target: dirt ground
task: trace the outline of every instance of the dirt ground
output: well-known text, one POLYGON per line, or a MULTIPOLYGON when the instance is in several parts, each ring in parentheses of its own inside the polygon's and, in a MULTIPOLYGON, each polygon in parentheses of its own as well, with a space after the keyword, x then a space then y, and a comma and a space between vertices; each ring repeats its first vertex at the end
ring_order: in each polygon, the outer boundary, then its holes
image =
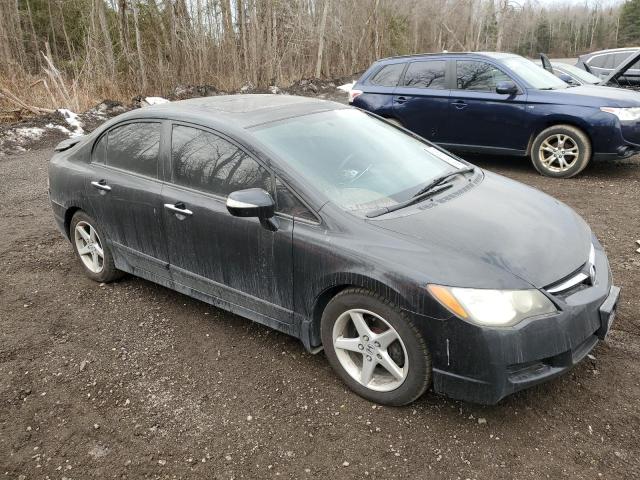
MULTIPOLYGON (((538 187, 571 205, 590 223, 610 256, 615 282, 623 288, 619 314, 609 339, 595 349, 595 359, 588 359, 563 378, 509 397, 497 406, 486 407, 449 400, 429 392, 414 404, 400 409, 375 406, 349 392, 330 369, 323 355, 308 355, 298 341, 143 280, 128 277, 114 284, 99 285, 85 278, 69 244, 55 229, 46 194, 46 165, 52 150, 44 149, 0 158, 0 478, 18 479, 155 478, 373 478, 522 479, 529 478, 628 479, 640 477, 640 254, 635 252, 640 234, 640 158, 594 165, 577 178, 565 181, 542 178, 523 159, 471 159, 481 166, 538 187)), ((570 243, 548 248, 571 249, 570 243)))

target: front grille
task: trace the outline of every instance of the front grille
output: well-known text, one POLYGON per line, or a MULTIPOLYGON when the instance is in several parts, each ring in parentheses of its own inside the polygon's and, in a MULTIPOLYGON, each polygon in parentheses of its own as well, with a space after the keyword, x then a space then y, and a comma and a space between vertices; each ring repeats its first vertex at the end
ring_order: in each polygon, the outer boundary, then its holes
POLYGON ((572 275, 568 278, 554 284, 546 288, 546 291, 552 294, 557 295, 557 294, 566 295, 583 288, 591 286, 591 281, 590 276, 581 270, 579 272, 572 275))
POLYGON ((595 251, 592 244, 589 256, 588 261, 578 270, 564 278, 546 287, 545 290, 549 293, 554 295, 567 296, 583 289, 588 288, 593 285, 595 278, 595 251))

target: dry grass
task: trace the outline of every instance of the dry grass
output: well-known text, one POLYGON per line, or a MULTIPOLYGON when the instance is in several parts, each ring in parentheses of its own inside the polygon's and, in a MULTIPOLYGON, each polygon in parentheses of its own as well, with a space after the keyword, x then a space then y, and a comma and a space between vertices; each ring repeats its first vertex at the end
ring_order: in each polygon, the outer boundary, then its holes
MULTIPOLYGON (((91 86, 83 82, 75 82, 68 79, 63 79, 64 88, 54 83, 46 74, 34 75, 23 73, 18 73, 11 76, 0 76, 0 87, 8 90, 26 104, 37 108, 50 109, 67 108, 74 111, 83 112, 105 99, 110 99, 126 103, 130 102, 131 98, 137 93, 133 88, 108 84, 97 85, 91 86)), ((0 121, 9 120, 31 115, 30 113, 0 94, 0 121)))

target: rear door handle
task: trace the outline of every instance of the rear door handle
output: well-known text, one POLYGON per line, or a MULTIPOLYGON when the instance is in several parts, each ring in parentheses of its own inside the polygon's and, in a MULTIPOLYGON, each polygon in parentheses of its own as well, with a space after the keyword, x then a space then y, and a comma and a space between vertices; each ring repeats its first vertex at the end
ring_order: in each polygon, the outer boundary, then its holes
POLYGON ((93 181, 92 180, 91 185, 96 188, 103 191, 111 191, 111 186, 107 185, 105 180, 103 179, 102 179, 98 181, 93 181))
POLYGON ((402 104, 408 101, 408 98, 403 96, 399 96, 395 98, 396 103, 402 104))
POLYGON ((163 205, 167 209, 173 212, 178 215, 186 216, 190 216, 194 214, 191 210, 187 209, 183 202, 177 202, 174 204, 167 203, 163 205))
POLYGON ((456 109, 464 109, 468 104, 461 100, 457 100, 457 101, 452 102, 456 109))

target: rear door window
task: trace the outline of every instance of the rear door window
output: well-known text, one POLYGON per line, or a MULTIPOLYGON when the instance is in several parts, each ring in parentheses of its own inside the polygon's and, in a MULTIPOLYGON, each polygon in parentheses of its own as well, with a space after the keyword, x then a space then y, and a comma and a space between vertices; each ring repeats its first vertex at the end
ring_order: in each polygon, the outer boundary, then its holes
POLYGON ((480 61, 465 60, 456 60, 456 84, 458 89, 465 90, 494 92, 498 83, 502 81, 511 81, 510 77, 489 63, 480 61))
POLYGON ((369 81, 370 84, 380 86, 384 86, 395 87, 398 83, 403 70, 405 66, 405 63, 399 63, 385 66, 375 74, 373 76, 369 81))
POLYGON ((614 67, 615 59, 615 54, 602 54, 596 56, 591 59, 588 64, 591 66, 598 68, 612 69, 614 67))
POLYGON ((157 122, 136 122, 117 127, 109 131, 107 142, 107 165, 157 179, 161 124, 157 122))
POLYGON ((442 60, 430 60, 426 61, 417 61, 410 64, 405 74, 403 84, 408 87, 417 88, 446 89, 445 74, 445 70, 446 62, 442 60))
POLYGON ((195 128, 179 125, 174 125, 172 135, 172 179, 175 184, 226 197, 233 191, 251 188, 262 188, 268 192, 272 192, 270 172, 263 167, 246 153, 232 143, 215 134, 195 128))

